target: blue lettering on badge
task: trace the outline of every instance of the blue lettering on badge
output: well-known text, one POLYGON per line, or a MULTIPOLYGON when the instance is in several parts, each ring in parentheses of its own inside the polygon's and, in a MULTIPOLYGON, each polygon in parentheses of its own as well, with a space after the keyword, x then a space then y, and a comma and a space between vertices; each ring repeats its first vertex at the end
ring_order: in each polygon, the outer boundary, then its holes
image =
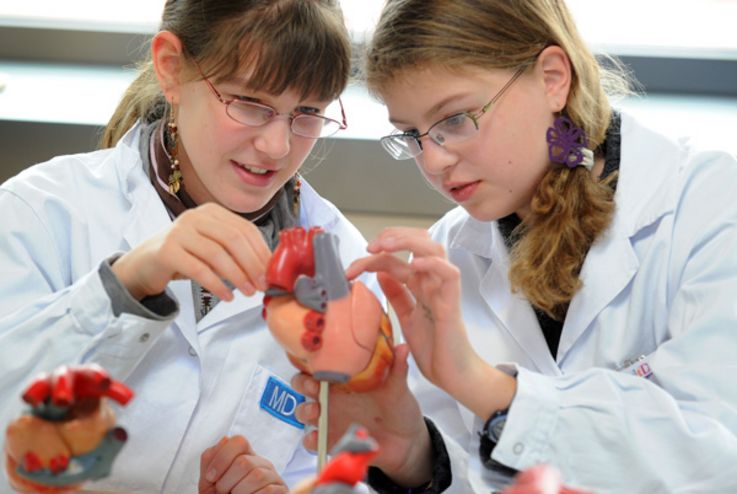
POLYGON ((292 389, 287 385, 273 376, 270 376, 260 401, 260 407, 272 415, 280 420, 300 429, 304 429, 304 424, 298 421, 294 414, 297 406, 305 401, 305 397, 292 389))

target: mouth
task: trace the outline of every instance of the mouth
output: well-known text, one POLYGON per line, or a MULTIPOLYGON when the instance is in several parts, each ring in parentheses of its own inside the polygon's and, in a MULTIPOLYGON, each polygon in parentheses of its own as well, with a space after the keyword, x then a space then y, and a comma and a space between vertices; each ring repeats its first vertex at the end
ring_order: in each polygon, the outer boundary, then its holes
POLYGON ((231 164, 236 174, 244 184, 261 187, 270 185, 278 172, 278 170, 263 166, 258 165, 246 164, 231 160, 231 164))
POLYGON ((480 181, 472 181, 474 182, 454 183, 445 184, 444 188, 453 199, 455 201, 459 203, 463 202, 471 197, 475 191, 480 181))
POLYGON ((244 164, 236 161, 232 161, 236 166, 250 173, 257 175, 264 175, 276 173, 275 171, 267 168, 251 165, 244 164))

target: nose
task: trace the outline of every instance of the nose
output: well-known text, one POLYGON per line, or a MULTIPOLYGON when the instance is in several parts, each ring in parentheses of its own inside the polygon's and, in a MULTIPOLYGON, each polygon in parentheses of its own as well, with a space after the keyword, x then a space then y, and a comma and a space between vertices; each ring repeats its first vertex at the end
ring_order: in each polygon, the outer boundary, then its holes
POLYGON ((284 157, 290 152, 291 142, 290 144, 291 134, 291 118, 287 115, 279 116, 274 118, 261 127, 257 129, 258 134, 254 142, 256 149, 264 153, 272 159, 279 159, 284 157))
POLYGON ((423 152, 415 158, 418 165, 427 176, 438 176, 443 174, 459 160, 455 153, 454 153, 444 146, 439 145, 432 138, 426 137, 422 140, 423 148, 423 152))

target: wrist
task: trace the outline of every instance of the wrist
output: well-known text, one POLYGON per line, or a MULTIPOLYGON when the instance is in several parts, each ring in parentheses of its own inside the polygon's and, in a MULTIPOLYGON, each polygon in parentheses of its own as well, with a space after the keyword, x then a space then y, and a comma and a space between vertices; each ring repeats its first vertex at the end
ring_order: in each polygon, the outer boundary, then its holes
POLYGON ((503 372, 477 356, 475 360, 471 365, 467 377, 463 381, 459 382, 451 394, 454 398, 465 406, 481 419, 485 420, 495 412, 509 408, 516 393, 517 379, 503 372))
POLYGON ((408 448, 405 454, 400 456, 402 461, 390 465, 386 465, 376 464, 392 481, 398 485, 410 488, 429 483, 432 479, 433 461, 433 450, 430 435, 423 418, 422 425, 422 430, 420 434, 408 440, 408 448))
POLYGON ((133 299, 139 301, 150 294, 147 293, 130 279, 127 274, 129 270, 126 269, 126 257, 124 254, 123 256, 116 258, 110 260, 110 266, 112 271, 118 279, 123 287, 126 289, 133 299))

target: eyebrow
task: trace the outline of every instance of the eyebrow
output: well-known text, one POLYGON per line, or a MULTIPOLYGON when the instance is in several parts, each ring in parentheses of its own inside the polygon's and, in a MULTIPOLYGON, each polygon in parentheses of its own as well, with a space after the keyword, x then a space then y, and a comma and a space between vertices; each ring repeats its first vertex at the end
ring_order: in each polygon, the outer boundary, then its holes
MULTIPOLYGON (((453 102, 461 99, 468 96, 471 93, 465 92, 451 95, 443 99, 434 105, 427 111, 425 113, 423 117, 425 120, 429 120, 432 115, 437 113, 441 111, 444 107, 453 102)), ((389 121, 393 124, 407 124, 407 122, 395 118, 390 116, 389 121)))

